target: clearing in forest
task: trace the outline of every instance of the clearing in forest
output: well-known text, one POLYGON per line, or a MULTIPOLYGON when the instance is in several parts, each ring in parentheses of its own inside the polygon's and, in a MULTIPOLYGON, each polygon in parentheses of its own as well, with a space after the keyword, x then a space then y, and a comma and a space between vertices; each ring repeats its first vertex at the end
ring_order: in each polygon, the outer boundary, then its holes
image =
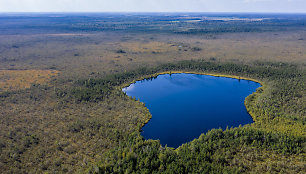
POLYGON ((58 75, 60 71, 52 70, 0 70, 0 91, 10 91, 24 89, 29 88, 33 84, 47 84, 50 80, 52 78, 58 75))

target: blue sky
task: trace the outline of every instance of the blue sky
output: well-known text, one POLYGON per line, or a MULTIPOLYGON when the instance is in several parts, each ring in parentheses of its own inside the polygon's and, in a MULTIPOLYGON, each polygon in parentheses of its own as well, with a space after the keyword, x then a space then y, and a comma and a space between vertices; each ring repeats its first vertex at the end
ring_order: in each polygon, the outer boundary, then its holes
POLYGON ((287 13, 306 13, 306 0, 0 0, 0 12, 269 12, 276 13, 280 12, 287 13))

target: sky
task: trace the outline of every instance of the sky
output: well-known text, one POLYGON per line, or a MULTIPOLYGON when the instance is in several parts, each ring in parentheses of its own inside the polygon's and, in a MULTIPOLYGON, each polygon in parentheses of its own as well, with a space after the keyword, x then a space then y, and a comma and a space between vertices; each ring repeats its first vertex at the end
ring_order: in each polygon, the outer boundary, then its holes
POLYGON ((259 12, 282 13, 306 13, 306 0, 0 0, 0 12, 259 12))

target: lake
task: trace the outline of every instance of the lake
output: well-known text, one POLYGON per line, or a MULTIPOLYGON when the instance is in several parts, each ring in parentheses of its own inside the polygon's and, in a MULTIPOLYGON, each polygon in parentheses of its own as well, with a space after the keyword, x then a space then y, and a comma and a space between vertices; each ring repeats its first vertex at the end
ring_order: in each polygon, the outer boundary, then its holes
POLYGON ((149 79, 138 81, 123 89, 128 96, 135 97, 145 104, 152 115, 152 118, 142 129, 141 135, 146 139, 159 139, 162 145, 175 148, 200 136, 201 133, 205 133, 209 130, 215 128, 237 127, 240 125, 248 124, 253 122, 252 118, 247 112, 244 103, 246 97, 256 91, 260 84, 256 82, 223 77, 217 77, 206 75, 179 73, 181 74, 168 74, 160 75, 153 79, 149 79))

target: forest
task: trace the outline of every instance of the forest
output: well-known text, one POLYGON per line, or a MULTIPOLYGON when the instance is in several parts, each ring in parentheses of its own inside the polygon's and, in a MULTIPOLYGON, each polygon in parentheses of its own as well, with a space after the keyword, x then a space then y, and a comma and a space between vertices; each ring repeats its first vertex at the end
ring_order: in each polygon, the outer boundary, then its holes
POLYGON ((126 14, 60 14, 55 18, 47 14, 12 16, 1 15, 0 56, 0 173, 303 173, 306 169, 305 160, 306 134, 305 130, 306 112, 306 93, 305 48, 306 44, 305 15, 239 14, 234 15, 216 14, 192 14, 188 17, 178 14, 174 14, 167 16, 159 14, 139 14, 130 16, 126 14), (205 74, 258 81, 263 85, 246 98, 244 103, 254 122, 248 125, 224 129, 213 129, 175 149, 160 144, 159 140, 145 140, 140 133, 142 128, 152 117, 146 105, 122 92, 122 88, 138 80, 149 80, 163 73, 180 73, 178 72, 205 74), (202 22, 190 22, 191 18, 202 22), (39 20, 30 22, 34 18, 39 20))
MULTIPOLYGON (((152 79, 158 72, 169 71, 197 72, 218 73, 253 78, 263 81, 264 86, 255 93, 248 97, 246 101, 246 106, 248 110, 252 115, 255 123, 244 127, 232 128, 223 131, 219 129, 213 130, 200 136, 199 138, 176 149, 161 146, 158 141, 151 140, 145 141, 141 138, 137 132, 131 137, 125 137, 128 141, 121 144, 121 146, 112 151, 93 169, 94 173, 165 173, 226 173, 257 172, 293 172, 303 172, 303 166, 290 167, 286 168, 282 165, 278 164, 270 170, 256 169, 252 169, 245 165, 233 160, 237 154, 241 153, 240 150, 246 148, 252 148, 255 152, 264 150, 272 151, 282 155, 293 156, 298 156, 302 155, 302 163, 304 158, 305 148, 305 105, 301 105, 305 88, 304 82, 305 76, 305 71, 301 70, 297 70, 297 66, 292 64, 278 64, 266 62, 257 62, 252 65, 240 65, 228 63, 219 64, 201 60, 199 61, 185 61, 174 64, 167 64, 154 68, 142 68, 135 71, 121 74, 110 75, 104 79, 80 81, 78 82, 82 87, 77 91, 74 90, 69 93, 78 101, 88 101, 95 102, 102 99, 110 94, 113 86, 117 86, 133 80, 138 77, 150 75, 152 79)), ((256 156, 251 161, 255 163, 262 158, 256 156)))

